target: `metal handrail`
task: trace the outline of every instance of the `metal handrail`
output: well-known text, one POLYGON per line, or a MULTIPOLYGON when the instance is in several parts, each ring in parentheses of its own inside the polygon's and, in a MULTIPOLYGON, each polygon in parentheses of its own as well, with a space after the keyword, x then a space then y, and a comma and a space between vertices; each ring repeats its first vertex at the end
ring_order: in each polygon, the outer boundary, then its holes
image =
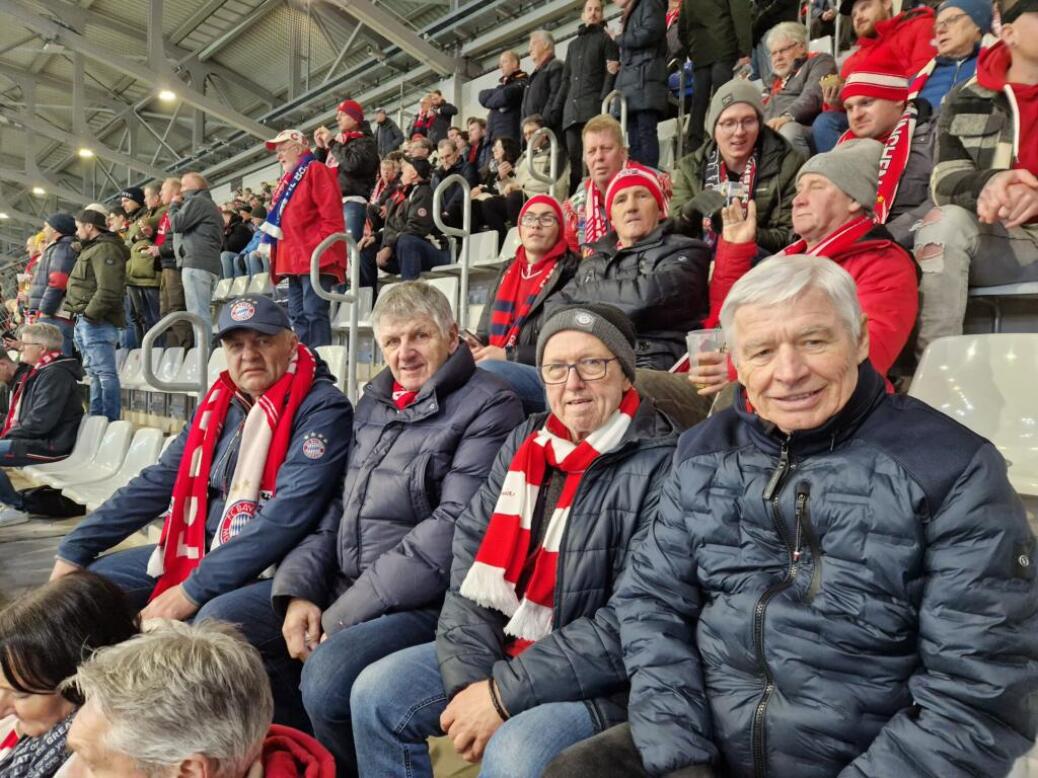
POLYGON ((619 98, 620 102, 620 124, 626 140, 627 133, 627 117, 628 113, 627 100, 624 94, 619 90, 613 90, 603 99, 601 107, 601 113, 606 114, 610 113, 613 101, 619 98))
POLYGON ((833 56, 837 61, 837 65, 839 68, 839 61, 838 63, 841 41, 841 15, 838 4, 835 8, 833 45, 832 48, 833 52, 833 56))
POLYGON ((459 288, 458 312, 457 319, 459 328, 463 330, 468 327, 469 250, 470 246, 472 201, 471 196, 471 187, 465 176, 455 173, 442 180, 433 192, 433 201, 432 206, 434 223, 445 236, 453 236, 461 239, 461 248, 459 252, 458 261, 461 270, 459 288), (442 220, 442 204, 444 193, 451 185, 461 185, 463 194, 462 221, 462 228, 451 227, 442 220))
POLYGON ((345 232, 337 232, 328 236, 319 243, 312 252, 310 262, 310 282, 316 294, 321 298, 330 302, 350 303, 350 311, 347 350, 347 397, 355 405, 357 401, 357 354, 359 334, 360 274, 361 257, 359 247, 351 235, 345 232), (345 294, 326 290, 321 283, 320 264, 321 257, 328 248, 340 241, 347 243, 350 292, 345 294))
POLYGON ((198 391, 199 397, 203 397, 208 389, 208 367, 211 351, 212 331, 207 331, 205 320, 197 314, 186 311, 174 311, 162 318, 150 329, 145 334, 142 341, 142 372, 147 384, 156 389, 167 392, 189 392, 198 391), (156 339, 167 330, 180 321, 188 321, 191 325, 197 349, 199 364, 199 378, 197 384, 164 381, 158 378, 152 366, 152 352, 156 339))
POLYGON ((531 177, 540 182, 549 185, 549 194, 554 194, 554 187, 558 181, 559 173, 559 144, 555 133, 548 127, 540 127, 529 139, 526 152, 528 166, 531 177), (549 170, 549 176, 546 176, 536 169, 534 163, 535 148, 539 139, 542 135, 547 135, 550 149, 549 170))

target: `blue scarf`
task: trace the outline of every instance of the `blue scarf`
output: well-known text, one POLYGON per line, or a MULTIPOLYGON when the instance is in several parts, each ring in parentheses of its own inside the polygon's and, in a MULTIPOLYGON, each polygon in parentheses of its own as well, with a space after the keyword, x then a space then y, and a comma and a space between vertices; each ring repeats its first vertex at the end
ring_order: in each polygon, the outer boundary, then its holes
POLYGON ((308 151, 300 160, 295 170, 289 175, 283 177, 274 196, 272 206, 264 223, 260 226, 260 230, 264 233, 260 242, 270 244, 273 249, 278 241, 283 238, 283 232, 280 226, 284 212, 296 188, 305 174, 310 164, 314 162, 316 157, 308 151))

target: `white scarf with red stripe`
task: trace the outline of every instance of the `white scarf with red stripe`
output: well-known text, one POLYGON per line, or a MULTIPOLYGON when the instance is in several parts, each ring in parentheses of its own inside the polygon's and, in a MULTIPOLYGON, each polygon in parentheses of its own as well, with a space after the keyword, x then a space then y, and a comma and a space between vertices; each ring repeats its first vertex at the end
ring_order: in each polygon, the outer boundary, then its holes
MULTIPOLYGON (((148 563, 148 575, 159 579, 150 599, 186 580, 200 562, 206 551, 206 523, 210 473, 214 453, 233 397, 242 394, 225 370, 202 401, 187 438, 159 542, 148 563)), ((296 412, 313 385, 316 362, 309 349, 300 344, 285 373, 251 407, 244 422, 238 456, 221 518, 211 546, 215 548, 233 539, 249 522, 262 504, 273 495, 278 472, 285 458, 296 412)), ((272 569, 261 577, 270 577, 272 569)))
POLYGON ((3 427, 0 431, 0 438, 4 437, 11 429, 17 425, 20 415, 22 401, 25 387, 30 379, 45 367, 63 356, 61 351, 51 351, 45 353, 26 375, 16 384, 12 394, 8 411, 3 427))
POLYGON ((559 544, 564 535, 572 504, 584 473, 597 457, 618 448, 640 403, 639 394, 632 388, 625 393, 618 408, 604 424, 578 444, 572 443, 565 427, 557 417, 550 414, 544 427, 526 438, 514 455, 486 531, 474 561, 460 588, 461 595, 484 607, 491 608, 511 617, 504 629, 504 633, 527 643, 535 642, 551 633, 559 544), (549 466, 566 473, 563 489, 545 530, 541 546, 529 555, 530 532, 539 494, 549 466), (534 566, 520 602, 516 591, 516 584, 531 554, 534 566))

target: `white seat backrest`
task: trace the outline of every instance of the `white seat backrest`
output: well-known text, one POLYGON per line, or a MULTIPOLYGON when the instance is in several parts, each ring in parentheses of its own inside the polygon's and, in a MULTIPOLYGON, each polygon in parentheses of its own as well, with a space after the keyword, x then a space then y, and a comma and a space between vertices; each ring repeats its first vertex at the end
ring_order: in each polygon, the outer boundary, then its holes
POLYGON ((141 470, 153 464, 157 461, 163 442, 163 433, 160 429, 144 427, 137 430, 134 434, 116 476, 125 477, 127 481, 138 474, 141 470))
POLYGON ((213 301, 221 301, 225 300, 230 296, 233 279, 223 278, 218 281, 215 286, 212 298, 213 301))
POLYGON ((140 380, 141 373, 142 349, 133 349, 129 351, 119 374, 120 385, 126 386, 140 380))
POLYGON ((330 370, 335 377, 335 384, 344 394, 346 391, 347 355, 347 351, 346 347, 339 345, 328 345, 317 347, 316 352, 327 364, 330 370))
POLYGON ((226 356, 222 346, 213 350, 210 356, 208 367, 208 384, 211 386, 222 372, 227 369, 226 356))
POLYGON ((117 372, 121 372, 123 365, 124 365, 129 352, 129 350, 124 348, 118 348, 116 352, 116 358, 117 372))
POLYGON ((246 294, 250 280, 248 275, 234 277, 229 292, 229 297, 234 298, 246 294))
POLYGON ((179 346, 166 348, 163 353, 157 370, 156 375, 161 381, 168 382, 174 381, 181 368, 184 358, 184 348, 179 346))
MULTIPOLYGON (((358 321, 363 322, 369 317, 372 307, 372 287, 360 287, 357 293, 358 305, 358 321)), ((352 303, 343 302, 338 305, 336 314, 332 320, 332 326, 335 328, 348 328, 352 303)))
POLYGON ((69 458, 78 461, 89 461, 94 457, 102 440, 109 423, 107 417, 99 415, 90 415, 85 417, 79 431, 76 442, 69 458))
POLYGON ((95 456, 86 468, 90 469, 102 467, 114 472, 122 463, 131 439, 133 431, 132 424, 128 421, 120 420, 110 422, 95 456))
POLYGON ((520 244, 520 239, 517 227, 512 227, 507 234, 498 257, 498 261, 504 261, 512 259, 515 255, 520 244))
POLYGON ((497 247, 498 239, 498 233, 495 231, 484 231, 472 235, 470 239, 469 250, 469 259, 470 265, 478 265, 490 263, 496 261, 498 251, 497 247))
POLYGON ((426 283, 440 290, 447 298, 451 306, 452 311, 457 317, 458 309, 459 278, 455 276, 441 276, 425 279, 426 283))
POLYGON ((197 383, 199 378, 198 359, 198 347, 192 347, 184 356, 179 369, 174 379, 175 383, 197 383))
POLYGON ((257 294, 270 295, 273 291, 273 286, 268 272, 262 272, 254 275, 251 279, 246 290, 250 294, 257 294))
POLYGON ((170 435, 163 441, 159 455, 161 457, 172 444, 178 436, 176 435, 170 435))
POLYGON ((1010 463, 1010 479, 1019 491, 1024 491, 1023 482, 1029 483, 1027 494, 1038 494, 1038 425, 1035 421, 1035 387, 1038 374, 1038 333, 1004 333, 939 338, 929 345, 921 360, 909 393, 950 416, 996 445, 1010 463))
MULTIPOLYGON (((151 353, 151 364, 152 370, 157 376, 162 360, 164 349, 160 347, 153 347, 151 353)), ((142 352, 141 369, 136 381, 129 384, 132 387, 145 387, 149 385, 143 371, 143 354, 142 352)))

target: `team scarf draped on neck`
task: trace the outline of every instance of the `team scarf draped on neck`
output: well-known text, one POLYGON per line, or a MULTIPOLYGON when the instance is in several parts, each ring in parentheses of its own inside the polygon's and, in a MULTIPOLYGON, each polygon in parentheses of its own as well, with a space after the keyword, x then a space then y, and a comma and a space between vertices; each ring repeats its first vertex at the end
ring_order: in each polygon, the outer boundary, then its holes
POLYGON ((862 215, 844 224, 825 237, 811 249, 807 249, 807 240, 801 239, 781 250, 778 254, 785 255, 805 254, 813 256, 822 256, 832 258, 843 253, 874 228, 876 224, 872 218, 862 215))
POLYGON ((284 174, 276 187, 271 208, 264 223, 260 225, 260 229, 264 234, 260 242, 270 244, 272 259, 275 254, 278 241, 284 237, 283 232, 280 226, 286 208, 299 183, 303 178, 310 164, 316 161, 313 153, 307 152, 300 160, 295 169, 284 174))
POLYGON ((411 130, 412 137, 416 134, 427 136, 437 117, 436 112, 428 111, 430 112, 420 113, 415 117, 411 130))
MULTIPOLYGON (((715 145, 706 162, 704 169, 703 189, 715 189, 726 196, 726 205, 730 205, 735 198, 730 190, 727 166, 716 145, 715 145)), ((740 177, 740 184, 743 194, 744 206, 746 201, 754 199, 759 150, 755 147, 740 177)), ((713 227, 712 217, 704 216, 703 221, 703 240, 713 249, 716 245, 719 237, 713 227)))
POLYGON ((512 459, 493 512, 473 563, 460 587, 461 595, 484 607, 497 610, 510 618, 504 628, 505 634, 518 639, 510 652, 513 656, 551 632, 559 546, 565 532, 572 505, 584 474, 598 457, 618 448, 640 404, 638 392, 631 387, 622 397, 618 408, 603 425, 578 444, 571 443, 568 430, 554 414, 549 415, 544 427, 531 433, 520 445, 512 459), (545 485, 549 466, 563 472, 566 480, 555 508, 550 517, 539 548, 530 551, 530 535, 540 489, 545 485), (533 567, 520 601, 515 585, 531 556, 533 567))
POLYGON ((560 229, 559 239, 549 252, 534 265, 529 265, 526 259, 525 248, 520 246, 513 261, 503 275, 492 309, 489 336, 489 345, 504 348, 515 347, 520 332, 528 317, 534 301, 541 293, 551 276, 558 261, 566 252, 568 248, 560 229), (534 284, 522 283, 529 280, 535 274, 538 280, 534 284), (530 292, 519 300, 520 292, 525 288, 530 292))
MULTIPOLYGON (((215 450, 221 435, 231 401, 236 396, 249 403, 225 370, 207 393, 194 417, 185 445, 159 541, 148 563, 148 575, 159 579, 150 599, 183 582, 199 564, 206 551, 206 532, 210 471, 215 450)), ((299 344, 285 373, 252 404, 244 421, 235 467, 221 517, 211 545, 215 548, 231 540, 245 527, 265 501, 273 496, 278 472, 286 456, 296 413, 313 385, 316 361, 308 347, 299 344)))
POLYGON ((0 434, 0 438, 5 437, 11 429, 17 425, 20 415, 22 401, 25 387, 28 381, 48 365, 59 359, 64 355, 59 351, 49 351, 44 354, 37 363, 18 381, 12 393, 7 414, 0 434))
MULTIPOLYGON (((611 228, 609 216, 605 211, 605 192, 599 190, 589 175, 584 184, 586 194, 584 206, 584 212, 585 220, 583 245, 593 244, 610 232, 611 228)), ((628 160, 625 165, 617 174, 622 173, 624 169, 638 169, 656 176, 659 180, 663 191, 665 204, 669 201, 670 191, 670 185, 669 178, 665 178, 659 171, 632 160, 628 160)), ((660 218, 665 218, 667 214, 662 212, 660 218)))
POLYGON ((405 387, 394 380, 392 388, 391 398, 397 409, 401 411, 413 404, 417 398, 419 392, 405 389, 405 387))
MULTIPOLYGON (((351 131, 347 132, 341 132, 334 136, 334 141, 340 144, 344 145, 355 139, 363 138, 365 133, 358 131, 351 131)), ((325 162, 326 166, 333 169, 339 167, 339 161, 335 154, 329 149, 325 162)))

